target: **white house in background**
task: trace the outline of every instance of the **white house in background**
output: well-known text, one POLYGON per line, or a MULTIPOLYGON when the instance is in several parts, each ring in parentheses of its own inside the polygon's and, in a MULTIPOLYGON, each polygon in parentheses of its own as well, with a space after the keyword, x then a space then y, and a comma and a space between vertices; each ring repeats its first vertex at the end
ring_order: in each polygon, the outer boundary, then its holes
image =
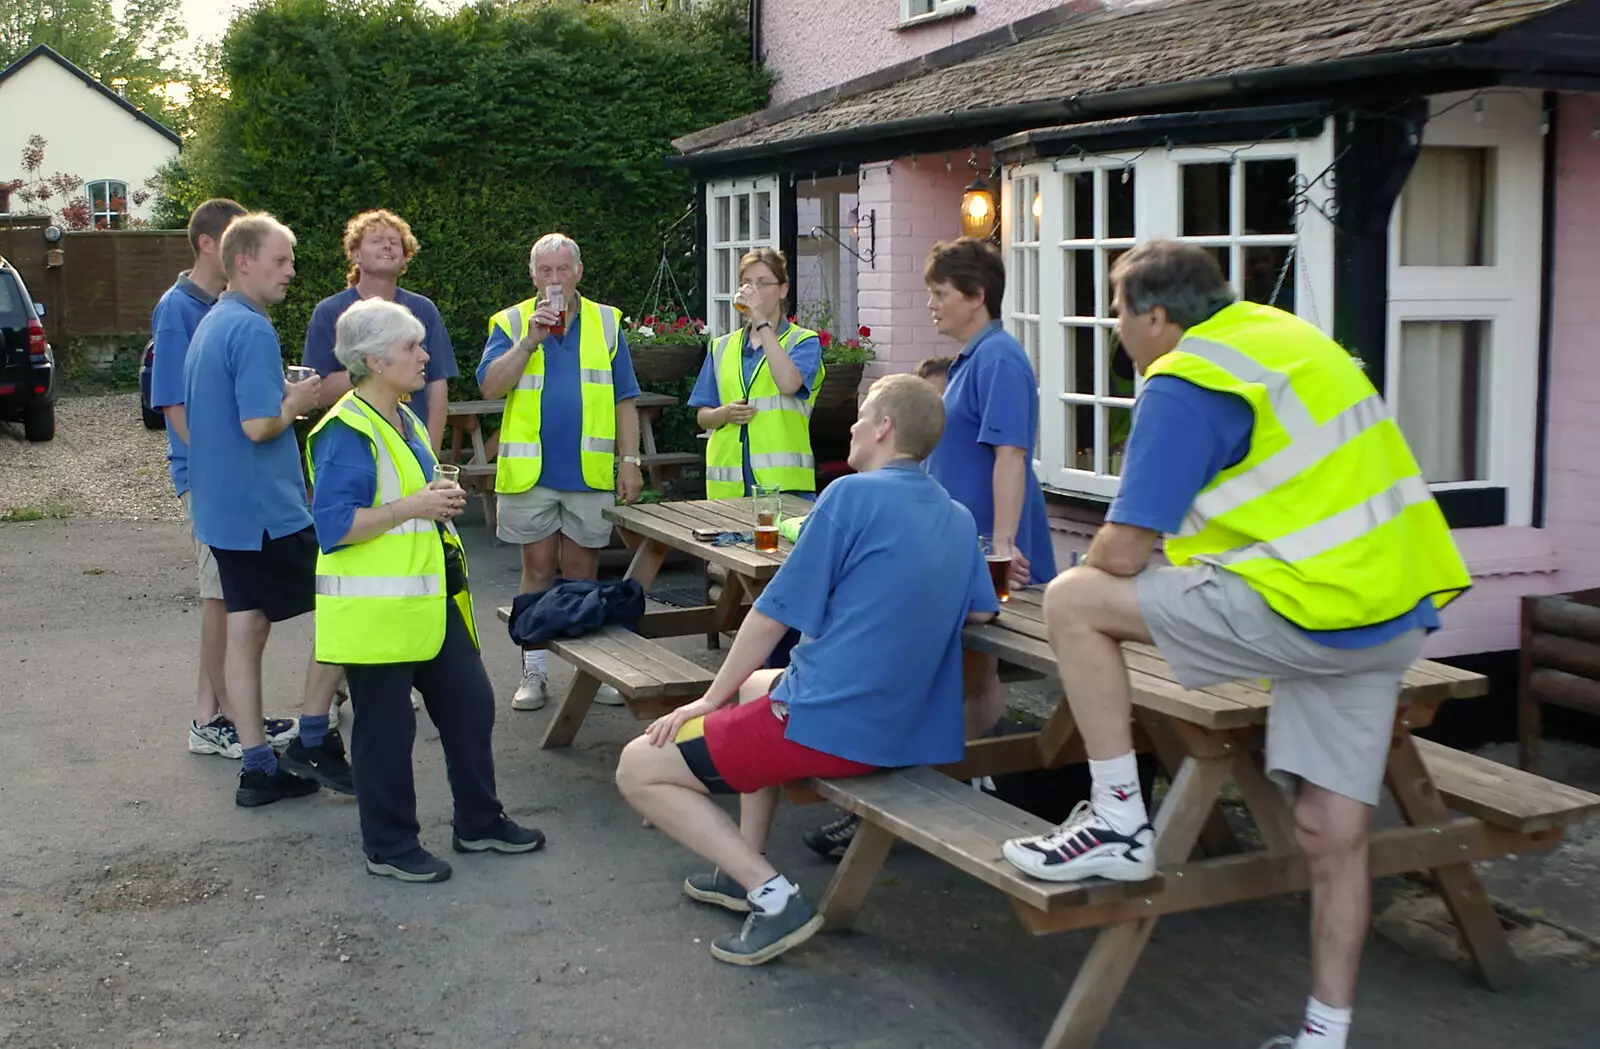
MULTIPOLYGON (((149 218, 150 199, 136 206, 132 198, 162 165, 180 153, 180 136, 44 44, 38 46, 0 72, 0 185, 24 177, 23 152, 31 136, 40 135, 47 141, 42 176, 61 172, 83 179, 82 196, 89 202, 94 223, 115 226, 129 219, 149 218)), ((0 214, 9 210, 0 199, 0 214)), ((20 205, 12 201, 9 209, 20 210, 20 205)))

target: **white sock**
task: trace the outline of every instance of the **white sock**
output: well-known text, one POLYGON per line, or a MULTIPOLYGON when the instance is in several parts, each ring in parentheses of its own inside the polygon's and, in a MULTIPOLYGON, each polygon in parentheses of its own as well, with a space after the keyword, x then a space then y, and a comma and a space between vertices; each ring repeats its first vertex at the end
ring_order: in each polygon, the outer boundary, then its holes
POLYGON ((1353 1011, 1349 1008, 1341 1009, 1330 1007, 1311 997, 1308 1002, 1305 1019, 1293 1049, 1345 1049, 1353 1011))
POLYGON ((530 670, 536 671, 542 675, 547 673, 548 652, 543 649, 524 649, 523 654, 523 668, 525 673, 530 670))
POLYGON ((1092 782, 1091 798, 1096 812, 1119 833, 1132 834, 1149 821, 1140 786, 1136 756, 1132 751, 1120 757, 1103 761, 1089 760, 1092 782))
POLYGON ((764 914, 770 915, 781 912, 790 898, 799 893, 799 887, 780 874, 747 893, 747 900, 764 914))

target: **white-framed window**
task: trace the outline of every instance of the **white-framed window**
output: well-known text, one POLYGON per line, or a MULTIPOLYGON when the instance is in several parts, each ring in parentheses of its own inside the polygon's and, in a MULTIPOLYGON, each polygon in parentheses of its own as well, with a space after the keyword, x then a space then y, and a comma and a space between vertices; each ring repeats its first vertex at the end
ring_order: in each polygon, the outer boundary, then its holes
POLYGON ((90 204, 92 226, 97 229, 109 229, 118 228, 124 224, 127 218, 127 203, 128 191, 126 182, 112 180, 100 180, 86 184, 85 191, 90 204))
POLYGON ((900 0, 902 22, 946 11, 955 12, 963 12, 973 7, 971 0, 900 0))
POLYGON ((1009 328, 1034 358, 1040 383, 1041 425, 1036 467, 1045 486, 1068 493, 1109 499, 1117 491, 1136 387, 1112 372, 1115 348, 1109 273, 1118 256, 1139 241, 1159 236, 1194 242, 1213 251, 1241 297, 1275 304, 1332 330, 1333 228, 1317 209, 1327 210, 1332 193, 1324 176, 1333 162, 1331 131, 1314 138, 1253 145, 1155 148, 1133 155, 1119 153, 1030 163, 1011 170, 1004 185, 1005 235, 1009 267, 1005 314, 1009 328))
POLYGON ((776 175, 753 178, 724 179, 707 183, 705 189, 707 224, 707 321, 713 336, 725 334, 737 326, 731 300, 738 288, 738 263, 743 254, 755 247, 780 248, 779 185, 776 175))
POLYGON ((1392 215, 1385 393, 1430 485, 1439 493, 1455 489, 1505 489, 1505 524, 1527 526, 1531 521, 1537 401, 1543 169, 1542 106, 1537 92, 1500 91, 1436 97, 1429 101, 1433 115, 1423 132, 1422 151, 1392 215))

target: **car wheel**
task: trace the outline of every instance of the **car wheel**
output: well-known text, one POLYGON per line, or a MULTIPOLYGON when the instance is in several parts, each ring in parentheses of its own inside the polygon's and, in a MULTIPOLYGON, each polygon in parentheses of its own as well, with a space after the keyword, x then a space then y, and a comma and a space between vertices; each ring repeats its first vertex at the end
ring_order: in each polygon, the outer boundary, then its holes
POLYGON ((141 404, 141 412, 144 428, 151 430, 160 430, 165 428, 166 422, 164 413, 160 411, 141 404))
POLYGON ((29 409, 24 420, 24 431, 26 439, 31 442, 44 442, 52 439, 55 431, 55 414, 53 405, 37 405, 29 409))

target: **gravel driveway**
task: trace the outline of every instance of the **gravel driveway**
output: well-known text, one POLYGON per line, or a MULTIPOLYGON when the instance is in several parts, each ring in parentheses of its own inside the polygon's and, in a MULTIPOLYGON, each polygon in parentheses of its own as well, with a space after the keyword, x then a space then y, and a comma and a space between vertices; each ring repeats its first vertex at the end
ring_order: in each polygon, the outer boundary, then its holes
POLYGON ((26 519, 80 517, 144 520, 183 520, 181 506, 173 496, 166 460, 165 431, 149 431, 141 424, 138 392, 63 397, 58 401, 56 435, 52 441, 32 444, 24 439, 20 425, 0 424, 0 519, 26 519))

